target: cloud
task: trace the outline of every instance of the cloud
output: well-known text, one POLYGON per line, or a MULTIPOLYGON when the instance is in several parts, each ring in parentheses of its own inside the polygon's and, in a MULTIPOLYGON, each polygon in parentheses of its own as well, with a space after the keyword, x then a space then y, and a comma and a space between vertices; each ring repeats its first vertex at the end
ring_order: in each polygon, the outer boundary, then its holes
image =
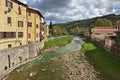
POLYGON ((29 6, 34 7, 40 10, 44 17, 45 17, 45 21, 49 22, 51 20, 56 23, 67 22, 75 20, 80 20, 94 17, 98 16, 102 16, 103 15, 117 13, 115 14, 120 14, 120 10, 116 9, 116 7, 120 5, 120 1, 118 0, 96 0, 98 1, 94 0, 31 0, 33 1, 27 0, 20 0, 26 2, 29 6))

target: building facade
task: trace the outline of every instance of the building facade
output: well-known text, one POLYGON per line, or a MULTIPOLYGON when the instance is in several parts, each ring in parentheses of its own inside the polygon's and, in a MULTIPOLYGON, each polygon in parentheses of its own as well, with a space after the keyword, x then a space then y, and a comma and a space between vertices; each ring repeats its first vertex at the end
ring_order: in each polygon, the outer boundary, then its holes
POLYGON ((41 41, 41 33, 44 33, 44 31, 41 31, 42 24, 44 23, 44 18, 40 12, 41 11, 31 8, 30 8, 25 4, 17 0, 1 0, 0 3, 0 25, 1 23, 0 28, 0 47, 1 45, 0 50, 1 50, 5 49, 19 46, 24 45, 28 45, 29 42, 37 42, 41 41))
POLYGON ((109 36, 105 38, 105 46, 108 46, 106 47, 111 48, 111 46, 115 44, 115 41, 116 37, 114 36, 109 36))
POLYGON ((120 32, 120 20, 118 20, 115 25, 115 28, 119 30, 117 31, 120 32))
POLYGON ((42 36, 44 36, 44 40, 47 41, 48 40, 49 32, 49 28, 47 24, 45 22, 44 24, 44 28, 43 26, 44 30, 43 33, 44 31, 44 35, 42 36))
POLYGON ((26 22, 27 20, 26 21, 27 17, 26 15, 27 11, 26 13, 27 9, 27 5, 20 2, 16 0, 1 0, 0 3, 0 25, 1 23, 0 28, 0 46, 3 46, 1 47, 0 48, 0 50, 4 49, 18 46, 22 45, 26 45, 27 43, 27 29, 26 25, 27 26, 26 22))
MULTIPOLYGON (((25 4, 17 0, 0 0, 0 59, 1 57, 0 64, 0 79, 3 72, 6 71, 12 68, 16 68, 14 66, 21 64, 23 62, 33 58, 39 56, 38 51, 43 48, 44 44, 44 41, 40 42, 39 42, 41 38, 40 36, 41 32, 41 27, 44 22, 44 18, 41 13, 37 10, 32 8, 30 8, 25 4), (33 42, 29 44, 28 44, 29 42, 33 42)), ((44 34, 44 29, 43 32, 44 34)))
POLYGON ((45 22, 43 21, 43 17, 39 11, 31 8, 27 8, 27 20, 28 34, 28 42, 37 42, 35 41, 39 42, 40 40, 41 26, 42 26, 41 23, 45 22))
POLYGON ((118 30, 114 28, 110 27, 105 27, 101 26, 103 27, 96 27, 92 28, 91 33, 92 31, 91 38, 94 39, 99 39, 104 40, 106 38, 104 37, 112 36, 116 36, 116 33, 118 30))

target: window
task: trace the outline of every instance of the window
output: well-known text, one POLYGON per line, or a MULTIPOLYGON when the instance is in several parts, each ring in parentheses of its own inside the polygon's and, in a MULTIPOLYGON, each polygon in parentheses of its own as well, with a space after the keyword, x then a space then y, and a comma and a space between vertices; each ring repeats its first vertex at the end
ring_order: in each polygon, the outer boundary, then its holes
POLYGON ((23 27, 23 21, 18 21, 18 27, 23 27))
POLYGON ((9 1, 6 0, 6 7, 11 8, 13 8, 13 3, 9 1))
POLYGON ((7 22, 8 24, 12 24, 11 17, 7 17, 7 22))
POLYGON ((16 33, 15 32, 11 32, 10 35, 11 38, 16 38, 16 33))
POLYGON ((36 24, 36 28, 38 28, 38 24, 36 24))
POLYGON ((120 31, 120 26, 118 26, 118 30, 120 31))
POLYGON ((100 33, 95 33, 95 35, 100 35, 100 33))
POLYGON ((109 33, 106 35, 113 35, 113 33, 109 33))
POLYGON ((36 37, 40 36, 38 35, 40 34, 36 33, 36 37))
POLYGON ((18 32, 18 38, 22 38, 23 36, 23 32, 18 32))
POLYGON ((13 46, 10 44, 8 44, 8 48, 11 48, 13 46))
POLYGON ((32 27, 32 22, 28 22, 27 25, 28 27, 32 27))
POLYGON ((29 38, 31 38, 31 34, 29 32, 28 37, 29 38))
POLYGON ((11 38, 16 38, 16 33, 14 32, 0 32, 0 39, 11 38))
POLYGON ((7 38, 7 33, 5 32, 3 32, 3 38, 7 38))
POLYGON ((7 8, 7 4, 8 0, 5 0, 5 4, 7 8))
POLYGON ((28 12, 28 16, 31 16, 31 12, 29 10, 28 12))
POLYGON ((21 15, 22 15, 21 5, 19 5, 18 10, 18 14, 21 15))

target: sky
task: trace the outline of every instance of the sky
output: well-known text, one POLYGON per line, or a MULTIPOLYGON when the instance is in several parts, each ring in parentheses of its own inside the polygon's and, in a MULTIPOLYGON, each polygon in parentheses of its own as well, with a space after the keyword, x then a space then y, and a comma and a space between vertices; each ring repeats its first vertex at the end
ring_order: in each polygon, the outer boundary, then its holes
POLYGON ((39 9, 43 16, 44 16, 45 20, 47 23, 51 21, 50 20, 54 23, 63 23, 72 21, 77 20, 81 20, 95 17, 109 14, 120 14, 120 0, 19 0, 27 4, 31 7, 39 9))

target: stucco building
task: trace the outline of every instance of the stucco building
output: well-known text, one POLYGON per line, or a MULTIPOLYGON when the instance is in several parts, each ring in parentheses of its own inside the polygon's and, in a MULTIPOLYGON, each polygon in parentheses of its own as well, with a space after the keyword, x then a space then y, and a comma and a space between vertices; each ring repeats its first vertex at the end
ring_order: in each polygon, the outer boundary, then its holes
POLYGON ((26 25, 27 26, 26 22, 27 20, 26 21, 27 17, 26 15, 27 11, 26 13, 27 9, 27 5, 17 0, 0 0, 0 50, 12 47, 14 47, 22 45, 26 45, 27 43, 27 29, 26 25))
POLYGON ((41 37, 41 29, 42 25, 44 22, 44 18, 40 12, 39 10, 28 7, 29 6, 17 0, 1 0, 0 3, 0 25, 1 23, 0 28, 0 47, 1 45, 0 50, 1 50, 13 47, 21 46, 22 45, 26 45, 30 42, 39 42, 41 37))
POLYGON ((120 20, 118 20, 115 25, 115 28, 119 30, 117 31, 120 32, 120 20))
POLYGON ((27 20, 28 34, 28 42, 37 42, 35 41, 39 42, 40 40, 41 27, 42 25, 40 24, 44 22, 44 19, 42 18, 44 18, 38 10, 31 8, 27 8, 27 20))
POLYGON ((115 28, 111 27, 107 27, 101 26, 103 27, 96 27, 92 28, 91 33, 92 31, 91 38, 94 39, 99 39, 104 40, 106 38, 104 37, 112 36, 116 36, 116 32, 119 31, 115 28))

